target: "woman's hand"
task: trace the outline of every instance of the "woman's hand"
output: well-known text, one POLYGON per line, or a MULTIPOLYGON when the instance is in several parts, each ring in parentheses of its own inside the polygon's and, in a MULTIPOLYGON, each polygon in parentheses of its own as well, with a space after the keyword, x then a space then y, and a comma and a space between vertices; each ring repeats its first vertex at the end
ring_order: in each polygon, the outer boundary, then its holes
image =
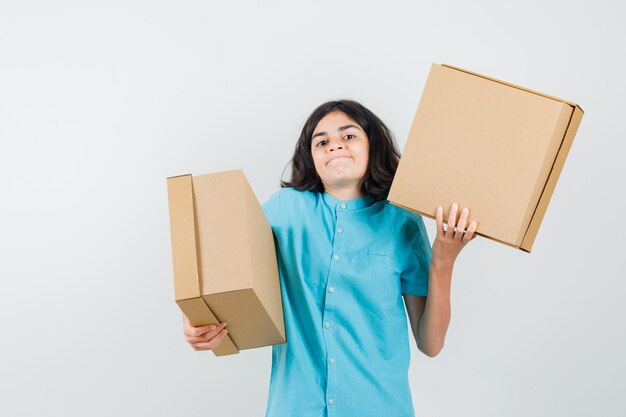
POLYGON ((462 208, 458 224, 456 224, 457 213, 459 208, 458 204, 453 203, 450 208, 449 217, 447 223, 447 228, 444 232, 443 223, 443 207, 439 206, 436 212, 437 235, 433 244, 431 262, 444 266, 452 266, 456 258, 462 249, 472 240, 477 236, 474 233, 477 227, 477 221, 472 221, 465 231, 467 219, 469 214, 469 208, 462 208), (455 232, 455 224, 457 229, 455 232))
MULTIPOLYGON (((477 227, 477 221, 472 221, 466 231, 465 228, 470 209, 464 208, 461 212, 458 224, 456 224, 457 213, 459 208, 455 202, 450 208, 446 231, 443 225, 443 207, 437 207, 436 215, 437 234, 432 247, 431 262, 429 268, 429 275, 428 294, 425 300, 419 300, 419 296, 412 301, 406 302, 412 329, 419 349, 427 355, 433 357, 439 353, 443 347, 447 330, 450 322, 451 311, 450 300, 451 281, 454 263, 457 256, 465 245, 476 237, 474 233, 477 227)), ((410 296, 405 294, 405 300, 410 296)))
POLYGON ((197 351, 210 350, 218 347, 228 332, 225 321, 217 325, 211 325, 195 327, 193 326, 187 316, 183 314, 183 331, 185 336, 185 340, 191 345, 191 347, 197 351))

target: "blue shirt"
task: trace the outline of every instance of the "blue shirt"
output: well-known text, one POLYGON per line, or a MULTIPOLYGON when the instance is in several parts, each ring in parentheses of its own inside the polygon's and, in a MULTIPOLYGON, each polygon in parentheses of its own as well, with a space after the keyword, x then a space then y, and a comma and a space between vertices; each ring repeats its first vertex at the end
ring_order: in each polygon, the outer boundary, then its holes
POLYGON ((287 341, 272 348, 272 368, 266 417, 405 417, 414 416, 408 378, 410 356, 407 323, 402 294, 427 295, 431 248, 421 216, 383 201, 376 202, 369 196, 342 202, 330 194, 283 188, 262 205, 275 236, 287 341))

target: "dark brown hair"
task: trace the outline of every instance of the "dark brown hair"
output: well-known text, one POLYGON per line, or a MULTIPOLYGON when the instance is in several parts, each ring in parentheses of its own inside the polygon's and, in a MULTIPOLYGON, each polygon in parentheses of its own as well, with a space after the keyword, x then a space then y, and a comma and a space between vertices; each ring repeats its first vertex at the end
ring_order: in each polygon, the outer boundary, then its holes
POLYGON ((366 134, 369 140, 369 155, 368 166, 362 186, 362 195, 370 195, 377 201, 386 199, 399 162, 400 154, 392 134, 385 124, 371 111, 356 101, 350 100, 338 100, 324 103, 315 109, 305 123, 295 147, 295 152, 290 162, 291 166, 291 179, 287 181, 281 180, 281 187, 292 187, 302 191, 324 192, 324 186, 316 171, 311 152, 311 142, 313 131, 321 119, 327 114, 334 111, 340 111, 359 125, 366 134))

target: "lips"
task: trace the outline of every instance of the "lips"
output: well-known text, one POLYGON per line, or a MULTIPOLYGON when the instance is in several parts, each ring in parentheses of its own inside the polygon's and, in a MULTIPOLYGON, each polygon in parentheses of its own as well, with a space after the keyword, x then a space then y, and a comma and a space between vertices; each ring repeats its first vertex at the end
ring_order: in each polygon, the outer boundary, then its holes
POLYGON ((330 159, 326 164, 327 165, 332 161, 337 159, 350 158, 349 156, 343 155, 339 155, 341 156, 336 156, 330 159))

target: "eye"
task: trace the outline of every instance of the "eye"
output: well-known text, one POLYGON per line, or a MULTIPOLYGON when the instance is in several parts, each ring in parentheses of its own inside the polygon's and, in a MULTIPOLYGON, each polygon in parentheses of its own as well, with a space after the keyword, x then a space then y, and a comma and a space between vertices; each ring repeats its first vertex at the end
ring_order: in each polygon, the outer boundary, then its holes
POLYGON ((355 136, 356 135, 349 134, 347 135, 346 135, 342 138, 347 139, 349 140, 354 138, 355 136))
POLYGON ((324 146, 324 145, 328 143, 327 142, 326 140, 322 140, 318 142, 315 146, 317 147, 324 146))

